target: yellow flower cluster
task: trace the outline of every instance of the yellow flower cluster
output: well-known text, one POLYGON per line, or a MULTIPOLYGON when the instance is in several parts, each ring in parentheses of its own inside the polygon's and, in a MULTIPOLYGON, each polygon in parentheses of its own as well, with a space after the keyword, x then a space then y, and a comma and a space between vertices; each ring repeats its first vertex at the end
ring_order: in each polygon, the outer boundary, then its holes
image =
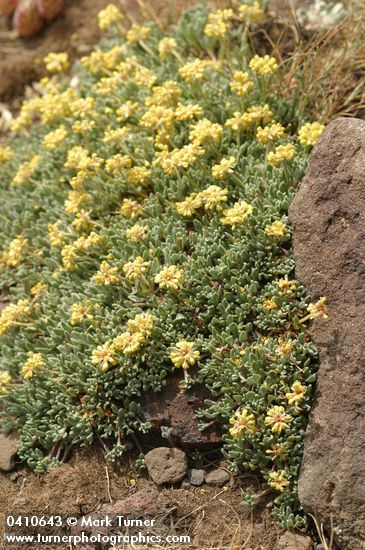
POLYGON ((0 372, 0 395, 5 395, 3 394, 7 393, 7 385, 8 387, 11 381, 11 376, 6 372, 0 372))
POLYGON ((181 94, 181 90, 177 83, 176 81, 170 80, 165 82, 160 86, 156 86, 152 88, 152 95, 148 96, 145 100, 145 104, 148 108, 153 105, 157 106, 172 107, 176 106, 180 98, 181 94))
POLYGON ((143 314, 137 314, 134 318, 128 321, 128 325, 129 331, 124 332, 116 336, 112 342, 109 341, 93 350, 91 360, 92 364, 100 367, 102 371, 106 372, 110 367, 115 366, 118 362, 117 354, 121 351, 125 355, 129 355, 135 353, 144 343, 147 337, 152 334, 153 326, 153 316, 148 312, 143 314))
POLYGON ((244 222, 251 213, 252 213, 253 209, 251 205, 242 200, 243 201, 236 202, 232 207, 228 209, 223 212, 224 216, 221 220, 221 223, 225 225, 230 225, 233 229, 239 224, 244 222))
POLYGON ((289 427, 288 423, 293 418, 288 414, 286 414, 283 406, 275 406, 267 411, 267 415, 265 419, 265 424, 273 427, 270 430, 274 433, 280 433, 289 427))
POLYGON ((234 116, 226 121, 225 125, 233 131, 240 132, 244 131, 260 123, 266 124, 272 120, 273 114, 267 104, 262 105, 255 105, 248 108, 246 112, 242 113, 238 111, 234 112, 234 116))
POLYGON ((284 491, 286 487, 290 485, 290 482, 286 479, 284 470, 281 470, 277 472, 274 471, 269 473, 270 482, 269 483, 270 486, 279 491, 282 492, 284 491))
POLYGON ((239 71, 234 71, 233 79, 230 83, 230 87, 231 91, 236 93, 240 98, 246 95, 248 91, 250 91, 254 86, 254 82, 249 79, 249 75, 247 72, 239 71))
POLYGON ((194 343, 185 340, 181 340, 175 344, 170 354, 170 358, 175 367, 176 368, 180 368, 187 369, 191 366, 194 365, 200 356, 200 352, 195 349, 194 343))
POLYGON ((279 238, 285 235, 288 231, 287 227, 286 226, 283 222, 279 221, 274 221, 273 223, 265 227, 265 232, 267 235, 279 238))
POLYGON ((51 247, 62 247, 64 243, 64 239, 65 235, 63 231, 60 230, 60 226, 62 222, 59 220, 53 224, 49 224, 48 227, 48 234, 50 242, 51 247))
POLYGON ((50 150, 54 150, 55 149, 64 141, 67 136, 67 131, 64 126, 65 125, 61 125, 60 127, 53 131, 47 134, 43 139, 43 143, 46 148, 50 150))
POLYGON ((288 404, 295 404, 303 399, 307 391, 307 388, 300 383, 299 381, 295 381, 291 387, 292 392, 289 392, 285 394, 286 399, 288 400, 288 404))
POLYGON ((133 219, 139 215, 143 212, 143 208, 141 204, 134 200, 125 198, 123 201, 120 208, 120 213, 125 217, 133 219))
POLYGON ((4 164, 6 162, 11 158, 12 154, 12 149, 9 147, 5 147, 1 145, 0 146, 0 164, 4 164))
POLYGON ((26 299, 22 299, 24 300, 19 300, 16 304, 12 304, 4 308, 1 313, 0 318, 0 335, 4 335, 7 331, 14 323, 22 321, 30 314, 30 302, 26 299))
POLYGON ((133 24, 129 31, 127 33, 127 42, 130 44, 141 42, 145 40, 149 37, 151 31, 150 28, 136 24, 133 24))
POLYGON ((309 318, 311 319, 315 319, 319 317, 323 317, 324 321, 328 319, 327 308, 325 304, 326 301, 326 297, 321 297, 315 304, 311 303, 308 307, 307 309, 309 313, 309 318))
POLYGON ((258 1, 256 1, 251 5, 245 4, 241 5, 239 9, 239 13, 242 19, 248 24, 256 24, 262 22, 265 16, 264 12, 260 5, 258 1))
POLYGON ((257 129, 256 136, 258 141, 263 144, 271 143, 276 141, 284 137, 285 133, 285 129, 280 123, 276 122, 272 122, 271 124, 264 127, 259 126, 257 129))
POLYGON ((127 155, 123 155, 117 154, 107 160, 105 164, 105 169, 106 173, 113 176, 117 176, 126 169, 131 168, 132 164, 132 159, 127 155))
POLYGON ((41 353, 35 353, 31 351, 28 354, 28 359, 24 364, 21 370, 24 380, 28 380, 33 377, 33 371, 41 367, 45 366, 45 362, 41 353))
POLYGON ((208 119, 204 118, 196 123, 196 124, 191 126, 189 137, 193 144, 193 145, 198 146, 211 142, 218 144, 222 137, 223 133, 223 129, 221 125, 217 123, 213 123, 208 119))
POLYGON ((102 261, 99 267, 99 271, 91 278, 96 284, 108 286, 111 285, 120 283, 120 277, 118 273, 118 269, 116 266, 112 266, 106 261, 102 261))
POLYGON ((135 224, 135 225, 125 231, 126 237, 133 242, 139 242, 143 240, 147 237, 147 228, 144 226, 139 224, 135 224))
POLYGON ((201 80, 205 75, 207 69, 213 67, 215 63, 214 61, 195 59, 195 60, 187 63, 180 68, 179 71, 180 74, 185 81, 189 83, 197 80, 201 80))
POLYGON ((47 286, 45 283, 39 282, 31 288, 30 293, 32 297, 36 298, 42 294, 47 288, 47 286))
POLYGON ((160 289, 166 289, 177 290, 183 285, 184 281, 184 274, 183 270, 179 268, 175 265, 166 266, 156 275, 154 280, 156 284, 158 284, 160 289))
POLYGON ((0 257, 0 267, 2 263, 3 264, 8 267, 17 267, 25 257, 25 253, 28 243, 27 239, 20 235, 10 242, 8 249, 3 251, 0 257))
POLYGON ((164 59, 170 55, 174 54, 177 48, 177 43, 175 39, 170 37, 166 37, 161 40, 158 45, 158 51, 160 59, 164 59))
POLYGON ((276 147, 274 152, 270 152, 267 156, 267 160, 270 165, 274 167, 278 166, 282 163, 286 161, 290 161, 295 155, 296 151, 295 147, 291 144, 281 145, 276 147))
POLYGON ((183 201, 175 203, 176 209, 179 215, 186 217, 189 217, 193 215, 197 209, 204 205, 205 210, 210 210, 215 209, 219 212, 222 208, 221 203, 227 202, 228 196, 228 189, 223 189, 218 186, 212 185, 198 193, 192 193, 183 201))
POLYGON ((324 130, 326 127, 318 122, 312 123, 307 123, 300 128, 298 132, 299 140, 300 144, 307 146, 313 146, 318 141, 324 130))
POLYGON ((99 28, 102 30, 106 30, 111 26, 120 21, 124 18, 119 9, 113 4, 109 4, 106 8, 100 11, 98 15, 99 28))
POLYGON ((229 421, 232 426, 229 431, 230 435, 235 438, 241 438, 245 431, 252 434, 255 430, 256 424, 255 416, 246 409, 240 411, 236 411, 235 415, 229 421))
POLYGON ((55 73, 59 73, 69 68, 69 63, 68 56, 67 52, 54 53, 50 52, 44 59, 45 65, 48 72, 55 73))
POLYGON ((164 172, 170 175, 175 173, 180 169, 187 169, 196 162, 198 158, 204 155, 205 151, 194 142, 194 143, 186 145, 180 149, 173 149, 170 153, 166 146, 160 153, 156 153, 153 165, 161 167, 164 172))
POLYGON ((216 179, 224 179, 228 174, 232 174, 234 172, 233 169, 236 165, 236 161, 235 157, 231 156, 231 157, 222 159, 219 164, 214 165, 212 168, 212 176, 216 179))
POLYGON ((78 303, 74 303, 71 307, 71 317, 70 315, 71 324, 74 325, 80 324, 86 321, 92 321, 94 318, 93 314, 94 306, 90 300, 86 300, 85 302, 78 303))
POLYGON ((262 57, 255 55, 251 60, 249 64, 249 68, 254 72, 255 72, 262 76, 270 75, 276 72, 278 68, 277 62, 275 58, 268 55, 262 57))
POLYGON ((148 185, 150 181, 151 171, 149 168, 145 167, 134 167, 129 171, 128 176, 128 182, 132 185, 139 185, 146 186, 148 185))
POLYGON ((225 36, 227 32, 229 27, 228 23, 229 19, 233 17, 234 13, 232 9, 220 9, 216 11, 209 13, 208 18, 208 22, 205 28, 204 33, 209 37, 219 37, 221 38, 225 36))
POLYGON ((133 281, 143 276, 149 266, 150 262, 144 260, 141 256, 137 256, 134 260, 126 263, 123 267, 123 271, 127 279, 133 281))
POLYGON ((30 160, 24 163, 19 167, 17 172, 12 180, 11 185, 14 186, 20 186, 28 183, 30 179, 34 174, 39 165, 40 159, 40 155, 34 155, 30 160))

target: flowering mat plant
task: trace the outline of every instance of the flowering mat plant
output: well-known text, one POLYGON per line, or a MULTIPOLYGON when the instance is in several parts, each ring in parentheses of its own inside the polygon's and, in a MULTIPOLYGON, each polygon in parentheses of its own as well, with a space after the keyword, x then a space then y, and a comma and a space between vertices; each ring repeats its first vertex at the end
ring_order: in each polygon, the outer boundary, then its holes
POLYGON ((134 24, 125 31, 122 13, 112 4, 99 14, 99 25, 107 34, 98 48, 75 65, 72 78, 67 76, 68 58, 64 52, 49 54, 45 60, 50 76, 39 81, 14 122, 9 146, 0 147, 0 220, 0 290, 10 298, 0 315, 1 366, 0 391, 2 429, 20 433, 18 455, 39 473, 64 461, 75 446, 87 446, 98 440, 108 444, 107 458, 114 461, 126 450, 125 441, 129 435, 150 430, 143 418, 143 394, 148 390, 161 391, 176 368, 181 374, 181 390, 203 383, 212 395, 199 415, 202 427, 215 420, 223 429, 224 452, 234 473, 240 468, 259 473, 274 496, 274 513, 285 527, 303 526, 296 488, 316 368, 316 351, 306 330, 309 320, 327 313, 324 297, 313 305, 295 276, 287 209, 305 171, 310 150, 325 128, 318 122, 310 122, 298 106, 298 88, 283 96, 282 84, 288 65, 272 55, 256 56, 251 48, 250 29, 261 24, 266 14, 257 2, 211 12, 204 5, 185 13, 178 24, 163 34, 156 23, 134 24))

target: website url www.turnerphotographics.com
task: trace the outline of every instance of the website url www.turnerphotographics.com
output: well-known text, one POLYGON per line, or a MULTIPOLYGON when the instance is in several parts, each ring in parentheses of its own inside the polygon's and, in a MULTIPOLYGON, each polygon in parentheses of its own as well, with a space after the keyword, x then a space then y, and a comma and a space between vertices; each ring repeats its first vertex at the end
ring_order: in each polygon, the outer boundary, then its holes
POLYGON ((175 544, 188 544, 192 541, 189 535, 169 535, 163 536, 154 532, 155 520, 151 519, 133 519, 122 516, 105 516, 100 517, 86 516, 79 518, 73 516, 64 519, 60 516, 7 516, 4 537, 5 544, 31 544, 44 545, 65 543, 75 547, 80 544, 94 544, 98 543, 108 544, 112 547, 121 544, 136 545, 147 544, 152 545, 175 544), (77 528, 77 534, 52 534, 41 532, 45 530, 49 531, 53 527, 59 530, 69 528, 77 528), (118 532, 115 534, 108 534, 107 529, 118 532), (120 534, 121 529, 126 532, 120 534), (25 534, 28 529, 31 533, 25 534), (99 527, 102 532, 97 532, 99 527), (34 533, 35 528, 39 532, 34 533))

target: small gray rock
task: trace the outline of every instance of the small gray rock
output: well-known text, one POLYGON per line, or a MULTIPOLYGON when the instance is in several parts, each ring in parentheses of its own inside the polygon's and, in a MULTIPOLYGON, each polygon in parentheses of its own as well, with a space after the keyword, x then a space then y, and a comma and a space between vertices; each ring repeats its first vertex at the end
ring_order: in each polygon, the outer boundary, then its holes
POLYGON ((19 439, 16 434, 4 435, 6 434, 0 434, 0 470, 7 472, 10 472, 14 467, 14 461, 17 450, 17 447, 19 439))
POLYGON ((217 469, 212 471, 207 474, 205 480, 207 484, 207 485, 221 487, 228 483, 230 479, 230 474, 226 471, 222 469, 217 469))
POLYGON ((304 535, 298 534, 288 531, 287 531, 279 538, 278 545, 278 550, 311 550, 313 546, 313 543, 310 537, 304 535))
POLYGON ((152 450, 145 455, 145 463, 150 476, 157 485, 172 485, 181 481, 187 475, 187 459, 185 454, 182 450, 175 448, 161 447, 152 450))
POLYGON ((187 490, 192 489, 193 486, 192 485, 187 479, 182 480, 181 489, 187 490))
POLYGON ((190 469, 188 473, 188 478, 191 484, 195 486, 199 486, 203 484, 205 479, 205 474, 206 476, 205 470, 201 469, 190 469))

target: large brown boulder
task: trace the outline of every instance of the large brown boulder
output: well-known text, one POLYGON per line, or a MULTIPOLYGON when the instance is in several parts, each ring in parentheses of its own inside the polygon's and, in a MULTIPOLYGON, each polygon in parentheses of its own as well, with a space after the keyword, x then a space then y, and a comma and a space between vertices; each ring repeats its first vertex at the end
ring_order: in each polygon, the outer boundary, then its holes
POLYGON ((290 218, 294 227, 294 251, 296 262, 296 276, 305 286, 314 300, 322 296, 328 297, 329 320, 315 319, 311 330, 313 339, 319 351, 319 371, 314 403, 306 436, 304 454, 299 482, 299 497, 304 508, 327 525, 332 515, 336 540, 341 549, 365 550, 365 281, 365 122, 358 119, 339 118, 329 125, 312 153, 309 168, 290 209, 290 218))

